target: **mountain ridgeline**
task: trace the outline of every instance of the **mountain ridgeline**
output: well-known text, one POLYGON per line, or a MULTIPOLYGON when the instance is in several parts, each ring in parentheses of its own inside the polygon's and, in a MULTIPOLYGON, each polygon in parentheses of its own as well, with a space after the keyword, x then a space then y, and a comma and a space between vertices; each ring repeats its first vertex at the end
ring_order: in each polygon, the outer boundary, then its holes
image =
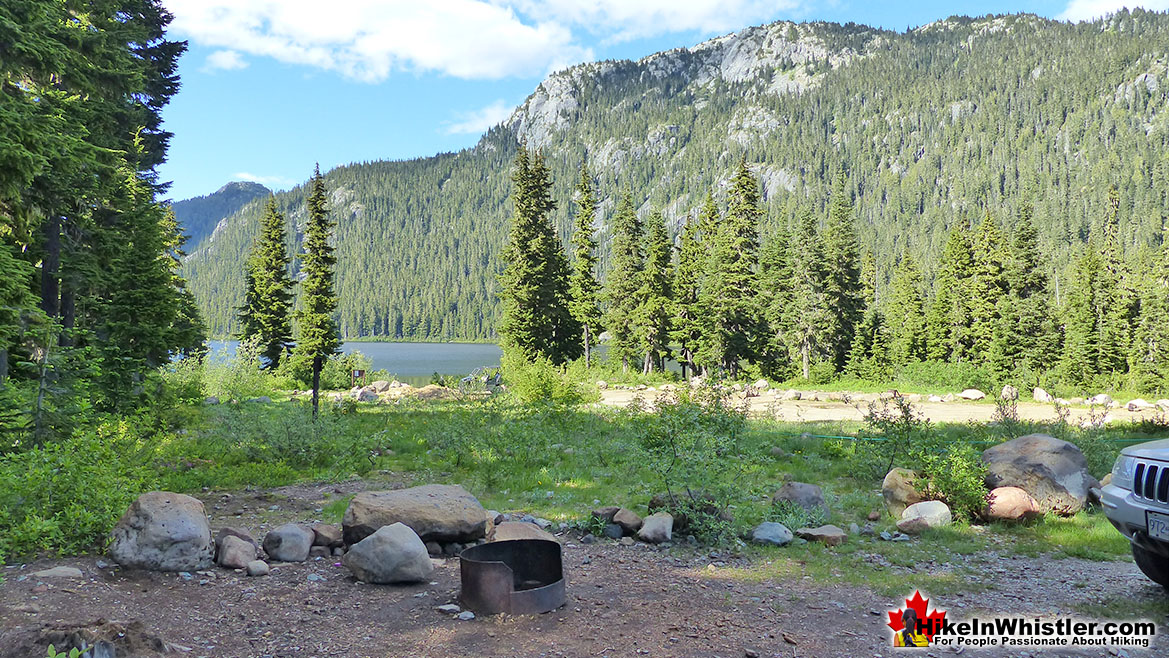
MULTIPOLYGON (((921 271, 916 284, 931 299, 941 257, 954 226, 975 226, 989 213, 1009 236, 1023 208, 1037 229, 1042 268, 1062 306, 1077 256, 1108 223, 1126 259, 1141 259, 1160 244, 1169 193, 1169 15, 1137 10, 1090 23, 1071 24, 1025 15, 947 19, 902 34, 857 25, 774 23, 633 61, 608 61, 579 65, 550 76, 504 123, 490 130, 472 149, 406 161, 361 163, 336 168, 325 175, 335 232, 341 334, 427 340, 493 339, 499 317, 498 282, 509 217, 510 170, 520 142, 543 153, 551 175, 555 226, 567 242, 573 218, 573 189, 582 163, 595 175, 601 275, 609 269, 610 220, 622 195, 630 191, 639 216, 660 210, 672 240, 712 190, 721 203, 739 160, 745 159, 761 183, 764 239, 808 210, 824 223, 832 186, 842 179, 863 251, 870 253, 875 299, 889 298, 895 266, 908 253, 921 271), (1108 191, 1115 186, 1120 207, 1113 213, 1108 191)), ((214 229, 187 224, 187 230, 203 238, 189 243, 184 272, 213 335, 233 334, 244 285, 243 262, 258 228, 262 204, 247 202, 214 229)), ((305 220, 305 186, 275 195, 278 208, 288 219, 291 253, 300 254, 305 220)))
POLYGON ((194 246, 211 236, 218 224, 230 216, 238 213, 251 202, 269 196, 271 192, 266 186, 252 182, 230 182, 211 194, 192 198, 172 203, 171 207, 179 224, 187 236, 189 246, 194 246))

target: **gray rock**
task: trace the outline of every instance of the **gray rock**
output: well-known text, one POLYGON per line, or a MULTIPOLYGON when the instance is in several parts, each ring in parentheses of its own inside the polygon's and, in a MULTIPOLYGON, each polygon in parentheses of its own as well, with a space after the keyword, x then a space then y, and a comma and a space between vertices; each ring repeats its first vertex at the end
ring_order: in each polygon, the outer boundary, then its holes
POLYGON ((752 533, 752 541, 756 543, 778 546, 784 546, 790 543, 793 538, 793 534, 787 527, 780 523, 774 522, 763 522, 756 527, 752 533))
POLYGON ((435 607, 436 611, 446 614, 455 615, 461 612, 462 610, 460 606, 453 604, 446 604, 435 607))
POLYGON ((42 579, 75 579, 84 577, 82 572, 79 568, 64 566, 55 567, 35 572, 31 574, 32 577, 42 579))
POLYGON ((897 525, 898 529, 908 534, 917 534, 926 529, 943 527, 952 524, 952 514, 950 508, 942 501, 923 501, 907 507, 897 525))
POLYGON ((214 553, 210 528, 203 504, 198 500, 189 496, 168 492, 149 492, 141 495, 129 508, 114 528, 109 553, 112 559, 121 566, 161 571, 176 571, 205 569, 212 566, 214 553))
POLYGON ((1000 396, 1001 399, 1009 401, 1015 401, 1019 399, 1019 390, 1015 387, 1007 383, 1002 389, 1000 396))
POLYGON ((216 405, 220 404, 220 399, 216 396, 210 396, 205 399, 204 404, 209 406, 216 405))
POLYGON ((253 560, 246 565, 246 572, 249 577, 267 576, 270 572, 270 567, 267 562, 260 560, 253 560))
POLYGON ((622 528, 624 534, 630 535, 634 534, 640 530, 644 521, 639 515, 632 511, 625 508, 621 508, 613 515, 613 522, 622 528))
POLYGON ((350 503, 343 519, 343 535, 345 543, 353 545, 385 526, 400 522, 414 530, 423 541, 449 542, 454 541, 473 541, 486 536, 486 512, 476 499, 459 485, 427 485, 400 490, 358 493, 350 503))
POLYGON ((970 388, 964 390, 957 396, 966 400, 980 400, 986 397, 985 393, 977 389, 970 388))
POLYGON ((272 401, 269 396, 261 396, 252 398, 246 400, 246 402, 251 403, 266 404, 270 404, 272 401))
POLYGON ((461 621, 469 621, 475 619, 475 614, 470 611, 463 611, 456 615, 456 618, 461 621))
POLYGON ((424 542, 424 545, 427 550, 429 555, 436 557, 443 556, 443 549, 442 545, 434 541, 424 542))
POLYGON ((237 527, 226 527, 220 529, 216 534, 215 542, 217 546, 222 545, 226 537, 233 536, 245 541, 249 543, 258 549, 260 545, 253 535, 246 529, 237 527))
POLYGON ((1102 393, 1091 397, 1086 400, 1086 404, 1091 405, 1096 405, 1108 407, 1113 406, 1114 402, 1113 398, 1110 395, 1102 393))
POLYGON ((535 524, 518 522, 504 522, 495 528, 495 532, 491 541, 505 541, 529 539, 535 539, 551 541, 557 541, 555 537, 535 524))
POLYGON ((799 482, 787 482, 778 489, 772 496, 773 503, 783 501, 793 503, 810 512, 822 512, 824 520, 829 518, 830 510, 824 498, 822 490, 817 485, 799 482))
POLYGON ((284 562, 303 562, 308 558, 313 544, 314 534, 311 529, 298 524, 290 523, 278 527, 267 534, 263 541, 263 549, 272 560, 284 562))
POLYGON ((849 528, 849 534, 860 534, 861 530, 859 525, 855 523, 850 523, 849 528))
POLYGON ((837 526, 828 524, 813 528, 800 528, 794 532, 797 536, 808 541, 818 541, 830 546, 834 546, 842 544, 847 540, 847 534, 837 526))
POLYGON ((1037 387, 1033 389, 1033 400, 1042 403, 1049 403, 1053 402, 1055 398, 1043 388, 1037 387))
POLYGON ((326 546, 311 546, 309 554, 309 558, 326 558, 332 556, 332 549, 326 546))
POLYGON ((607 523, 603 530, 603 535, 608 538, 613 539, 619 539, 624 536, 624 530, 620 525, 613 523, 607 523))
POLYGON ((595 518, 599 519, 607 523, 611 523, 615 514, 622 508, 615 506, 608 506, 606 507, 597 508, 592 510, 591 515, 595 518))
POLYGON ((671 541, 672 537, 673 521, 673 517, 669 513, 663 512, 658 512, 645 518, 638 532, 638 538, 648 543, 659 543, 671 541))
POLYGON ((218 544, 217 556, 216 561, 219 566, 229 569, 239 569, 244 568, 251 562, 257 559, 257 550, 255 546, 245 540, 233 535, 227 535, 218 544))
POLYGON ((580 543, 584 545, 588 545, 596 543, 597 539, 593 534, 588 533, 581 537, 580 543))
POLYGON ((896 517, 900 516, 908 506, 924 500, 915 485, 918 476, 915 472, 907 469, 897 467, 890 470, 883 480, 882 487, 882 494, 888 511, 896 517))
POLYGON ((879 538, 884 541, 891 541, 893 537, 888 531, 883 531, 879 533, 879 538))
POLYGON ((1027 492, 1035 500, 1041 511, 1069 515, 1079 511, 1087 502, 1089 489, 1099 485, 1089 472, 1084 455, 1074 444, 1043 434, 1031 434, 992 447, 983 452, 982 461, 987 465, 986 486, 992 490, 1001 487, 1017 487, 1027 492))
POLYGON ((312 525, 312 530, 314 534, 313 545, 333 548, 343 544, 342 531, 338 525, 334 524, 329 524, 320 523, 312 525))
POLYGON ((396 583, 422 582, 428 579, 434 568, 424 543, 413 529, 401 522, 379 528, 375 533, 352 545, 341 561, 358 580, 369 583, 387 584, 396 583))

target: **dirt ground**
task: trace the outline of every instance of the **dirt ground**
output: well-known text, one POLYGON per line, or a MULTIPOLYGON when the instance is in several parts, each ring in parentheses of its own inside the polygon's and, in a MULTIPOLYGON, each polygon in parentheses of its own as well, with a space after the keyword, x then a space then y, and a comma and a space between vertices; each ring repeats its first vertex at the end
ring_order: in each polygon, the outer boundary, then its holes
MULTIPOLYGON (((664 550, 642 544, 625 547, 607 540, 585 545, 569 533, 562 536, 569 601, 561 610, 538 616, 481 618, 462 622, 434 608, 458 600, 458 559, 445 560, 436 570, 432 582, 413 586, 361 585, 334 558, 274 566, 270 576, 255 578, 222 569, 183 575, 117 569, 99 557, 46 560, 3 568, 5 582, 0 588, 0 658, 44 656, 48 640, 59 641, 78 629, 96 629, 112 636, 122 655, 289 657, 294 656, 471 656, 562 657, 617 656, 698 657, 785 656, 893 656, 885 614, 900 603, 861 587, 832 586, 803 575, 774 580, 742 578, 768 560, 675 546, 664 550), (37 570, 63 565, 81 568, 81 579, 53 579, 30 576, 37 570)), ((940 598, 933 603, 961 618, 989 612, 1047 616, 1074 613, 1074 606, 1126 597, 1136 606, 1165 596, 1165 592, 1143 577, 1132 562, 1096 562, 995 555, 983 555, 982 577, 991 591, 940 598)), ((259 532, 290 519, 313 520, 326 486, 302 486, 205 498, 214 526, 243 525, 259 532)), ((1106 656, 1169 655, 1169 638, 1159 638, 1149 651, 1095 649, 1079 652, 963 651, 979 655, 1106 656)), ((914 590, 914 573, 946 571, 968 565, 932 562, 904 572, 907 597, 914 590)), ((933 648, 916 654, 939 657, 958 653, 952 649, 933 648)), ((329 493, 347 493, 370 485, 354 481, 329 493)))
MULTIPOLYGON (((768 393, 746 399, 751 414, 791 422, 819 422, 862 421, 870 402, 880 397, 875 394, 851 394, 848 402, 826 400, 827 393, 819 393, 820 400, 781 400, 768 393)), ((952 402, 930 402, 926 400, 914 400, 913 405, 932 423, 983 423, 993 421, 996 407, 992 402, 971 402, 959 400, 952 402)), ((621 389, 601 390, 601 403, 608 406, 625 406, 639 397, 649 404, 664 392, 654 390, 636 391, 621 389)), ((1053 404, 1018 401, 1017 412, 1020 420, 1045 422, 1058 420, 1053 404)), ((1130 412, 1122 406, 1107 410, 1108 422, 1139 421, 1143 418, 1152 418, 1157 409, 1130 412)), ((1087 421, 1091 410, 1086 407, 1069 407, 1068 423, 1079 424, 1087 421)))

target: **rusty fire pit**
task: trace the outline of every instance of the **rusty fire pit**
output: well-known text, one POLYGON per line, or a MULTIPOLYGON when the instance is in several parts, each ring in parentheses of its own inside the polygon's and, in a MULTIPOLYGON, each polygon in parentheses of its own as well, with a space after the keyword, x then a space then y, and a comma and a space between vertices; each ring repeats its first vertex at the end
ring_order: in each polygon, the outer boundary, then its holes
POLYGON ((566 598, 565 582, 562 565, 562 550, 559 542, 537 539, 523 539, 487 543, 466 549, 460 555, 461 581, 461 604, 478 615, 511 614, 539 614, 553 610, 565 604, 566 598))

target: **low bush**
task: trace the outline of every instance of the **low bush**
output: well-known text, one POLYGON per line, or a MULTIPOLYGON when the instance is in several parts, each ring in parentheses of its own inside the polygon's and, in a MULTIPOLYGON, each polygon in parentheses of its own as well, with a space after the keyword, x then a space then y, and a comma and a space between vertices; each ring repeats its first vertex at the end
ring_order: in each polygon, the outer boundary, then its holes
POLYGON ((521 402, 527 404, 570 405, 597 398, 593 388, 568 375, 566 369, 555 365, 546 358, 539 358, 529 361, 515 355, 505 354, 502 360, 503 381, 509 392, 521 402))
POLYGON ((921 390, 940 391, 959 391, 969 388, 976 388, 988 393, 994 390, 997 378, 988 369, 968 363, 955 363, 928 361, 908 363, 898 368, 895 374, 895 381, 921 390))

